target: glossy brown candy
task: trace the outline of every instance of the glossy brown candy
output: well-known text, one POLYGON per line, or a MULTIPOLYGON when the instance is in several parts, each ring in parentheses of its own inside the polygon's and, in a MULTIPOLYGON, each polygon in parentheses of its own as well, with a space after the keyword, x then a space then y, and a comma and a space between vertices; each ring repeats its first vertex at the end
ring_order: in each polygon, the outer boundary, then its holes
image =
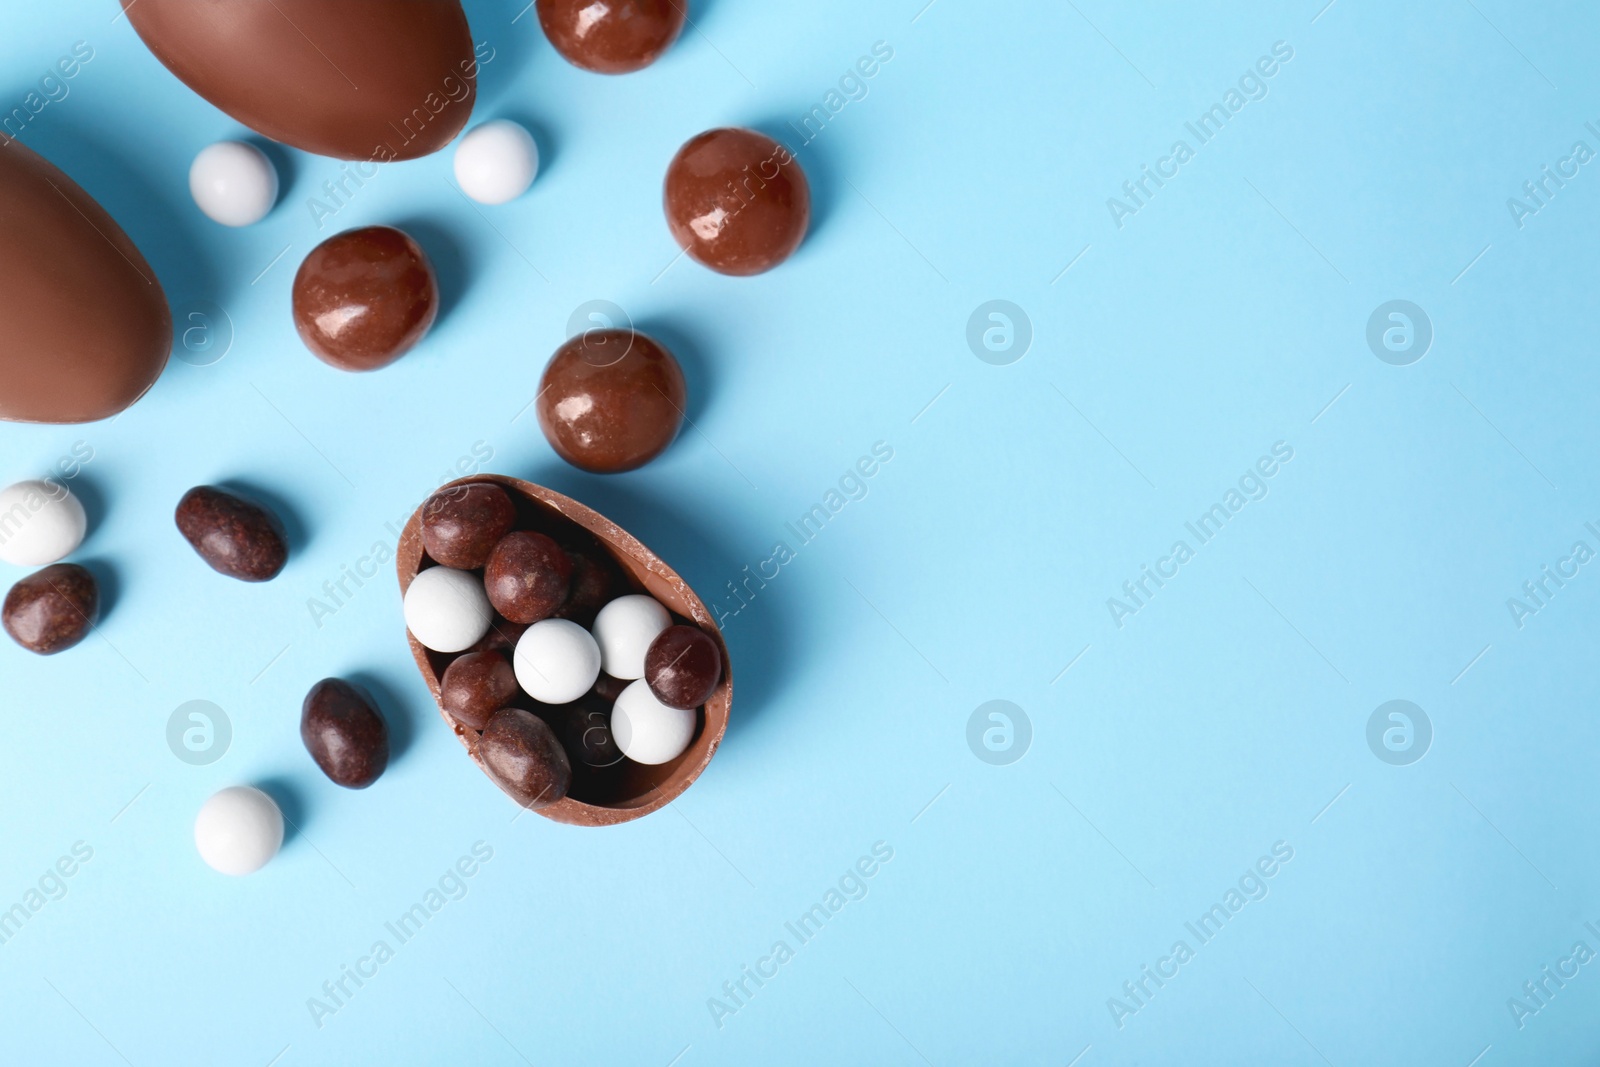
POLYGON ((42 655, 55 654, 79 643, 99 619, 99 587, 90 571, 76 564, 58 563, 45 568, 17 582, 9 592, 0 611, 0 619, 7 633, 23 648, 42 655))
POLYGON ((491 717, 477 743, 477 751, 486 769, 499 785, 523 807, 536 810, 565 799, 572 778, 572 768, 568 757, 550 726, 531 712, 518 708, 502 708, 491 717))
POLYGON ((186 492, 177 506, 175 517, 179 531, 206 563, 221 574, 248 582, 264 582, 276 576, 286 564, 288 552, 287 544, 277 518, 260 505, 213 486, 199 486, 186 492))
POLYGON ((496 614, 492 620, 489 629, 481 640, 467 651, 471 652, 488 651, 499 651, 511 654, 522 635, 528 628, 529 624, 515 623, 496 614))
POLYGON ((555 452, 572 465, 593 473, 615 473, 638 468, 662 453, 674 441, 683 421, 688 396, 682 371, 673 355, 648 335, 625 329, 601 329, 576 335, 556 350, 542 375, 536 409, 540 426, 555 452))
POLYGON ((621 761, 624 757, 612 734, 609 712, 586 701, 575 706, 569 712, 564 725, 562 740, 570 761, 593 768, 611 767, 621 761))
POLYGON ((538 17, 545 33, 558 52, 571 63, 583 69, 604 74, 620 74, 639 70, 656 61, 678 38, 687 20, 687 0, 537 0, 538 17))
POLYGON ((607 674, 602 671, 597 678, 591 692, 609 705, 614 703, 625 689, 632 683, 628 680, 619 679, 607 674))
POLYGON ((341 232, 316 246, 303 261, 293 281, 292 302, 294 321, 301 339, 316 356, 334 367, 349 371, 372 371, 388 365, 414 346, 427 332, 438 313, 439 293, 433 269, 421 247, 408 235, 393 227, 375 226, 341 232))
POLYGON ((458 721, 474 730, 483 730, 492 714, 511 703, 521 692, 511 664, 502 652, 488 650, 466 653, 454 659, 446 669, 440 683, 440 698, 443 708, 458 721))
POLYGON ((712 639, 696 627, 684 625, 672 625, 657 636, 646 652, 644 677, 650 690, 660 702, 670 707, 686 710, 697 708, 706 701, 720 680, 722 669, 720 650, 712 639))
POLYGON ((612 590, 617 586, 612 567, 598 562, 588 553, 568 550, 568 556, 572 564, 572 573, 568 597, 554 613, 555 617, 568 619, 586 628, 591 627, 600 609, 614 597, 612 590))
POLYGON ((512 622, 532 624, 548 617, 567 599, 573 565, 564 550, 549 535, 527 530, 507 534, 494 546, 485 568, 485 589, 491 604, 503 616, 512 622))
POLYGON ((441 491, 428 498, 423 507, 422 535, 426 551, 436 562, 452 568, 471 570, 484 566, 493 548, 512 528, 515 522, 515 510, 507 494, 496 485, 477 484, 441 491))
POLYGON ((722 128, 704 132, 685 143, 669 165, 664 188, 664 206, 670 230, 678 244, 696 261, 723 274, 745 276, 766 272, 787 259, 803 242, 810 219, 810 186, 799 164, 786 147, 756 131, 739 128, 722 128))
POLYGON ((389 757, 389 742, 387 724, 363 691, 342 679, 329 678, 316 683, 304 698, 300 730, 303 743, 319 767, 334 783, 353 789, 367 788, 385 771, 389 757))
POLYGON ((462 129, 472 111, 479 63, 494 59, 488 44, 476 52, 460 0, 122 0, 123 12, 153 54, 186 85, 221 110, 265 136, 309 152, 372 163, 419 157, 443 147, 462 129))
POLYGON ((151 388, 165 366, 172 346, 172 324, 166 298, 152 268, 122 229, 94 199, 60 170, 0 129, 0 351, 0 420, 36 423, 79 423, 107 418, 125 409, 151 388))

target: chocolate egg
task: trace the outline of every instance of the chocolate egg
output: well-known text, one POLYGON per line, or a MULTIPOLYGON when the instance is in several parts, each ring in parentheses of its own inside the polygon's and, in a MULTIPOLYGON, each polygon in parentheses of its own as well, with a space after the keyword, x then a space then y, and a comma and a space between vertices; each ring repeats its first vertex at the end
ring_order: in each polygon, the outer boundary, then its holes
POLYGON ((720 273, 739 277, 766 272, 790 257, 804 239, 810 220, 810 187, 801 166, 785 146, 754 130, 722 127, 698 135, 684 144, 669 165, 664 187, 664 206, 671 234, 691 258, 720 273))
MULTIPOLYGON (((606 557, 603 568, 616 571, 616 592, 644 592, 658 601, 680 622, 686 621, 702 630, 715 644, 723 667, 721 678, 696 716, 686 752, 667 763, 652 766, 625 759, 601 774, 574 773, 566 797, 539 809, 539 814, 562 823, 586 826, 614 825, 641 817, 662 808, 684 792, 702 773, 718 749, 727 728, 733 685, 727 652, 711 610, 667 564, 621 528, 580 503, 542 486, 499 475, 477 475, 442 488, 488 483, 504 488, 517 508, 517 529, 543 532, 564 546, 573 545, 583 553, 606 557)), ((409 644, 422 677, 440 708, 441 716, 471 757, 502 790, 522 804, 541 790, 517 785, 522 770, 533 766, 521 758, 522 744, 506 745, 499 755, 508 757, 494 770, 483 744, 493 726, 493 715, 482 735, 447 711, 440 686, 445 672, 460 657, 427 649, 412 637, 409 644)), ((401 534, 395 562, 403 595, 428 561, 422 539, 423 514, 420 506, 401 534)), ((566 725, 559 709, 539 709, 555 722, 566 725)), ((597 698, 585 695, 571 706, 589 708, 597 698)), ((521 716, 509 716, 506 725, 527 723, 521 716)), ((607 687, 607 678, 596 679, 595 689, 607 687)), ((536 750, 547 752, 542 734, 536 750)))
POLYGON ((417 158, 442 148, 465 126, 474 104, 478 64, 494 59, 488 44, 475 52, 467 20, 459 0, 211 0, 121 0, 128 19, 154 55, 191 89, 233 118, 269 138, 309 152, 351 160, 389 161, 417 158))
POLYGON ((610 3, 596 3, 591 0, 537 0, 537 11, 542 28, 557 51, 573 65, 596 73, 619 74, 640 70, 657 60, 679 36, 687 19, 686 0, 614 0, 610 3))
POLYGON ((292 308, 296 328, 303 342, 319 359, 347 372, 376 370, 398 359, 425 335, 438 313, 439 292, 433 269, 421 247, 405 233, 392 227, 372 226, 341 232, 318 245, 306 256, 295 277, 292 289, 292 308))
POLYGON ((107 418, 127 408, 151 387, 165 366, 172 343, 172 323, 165 296, 152 268, 109 214, 63 172, 25 146, 0 134, 0 420, 40 423, 79 423, 107 418))

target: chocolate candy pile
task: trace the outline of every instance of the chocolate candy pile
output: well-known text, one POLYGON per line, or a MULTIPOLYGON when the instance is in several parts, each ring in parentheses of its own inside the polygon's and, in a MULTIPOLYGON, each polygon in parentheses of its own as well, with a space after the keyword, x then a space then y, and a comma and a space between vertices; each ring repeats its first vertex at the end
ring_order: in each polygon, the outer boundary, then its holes
POLYGON ((703 725, 703 708, 724 675, 721 647, 711 636, 637 589, 605 545, 578 525, 520 509, 500 484, 480 482, 447 487, 426 500, 420 512, 420 537, 427 560, 406 589, 404 610, 409 632, 439 671, 439 703, 461 731, 470 731, 469 748, 497 784, 526 808, 544 808, 566 797, 604 804, 632 765, 669 765, 688 749, 703 725))

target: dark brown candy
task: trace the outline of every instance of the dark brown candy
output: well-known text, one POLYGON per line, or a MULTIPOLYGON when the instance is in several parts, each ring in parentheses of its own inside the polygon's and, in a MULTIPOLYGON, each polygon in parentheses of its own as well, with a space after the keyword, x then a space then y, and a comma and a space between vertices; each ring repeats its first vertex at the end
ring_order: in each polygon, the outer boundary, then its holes
POLYGON ((305 345, 324 362, 347 371, 371 371, 390 364, 415 345, 430 328, 438 311, 439 293, 433 269, 420 246, 410 236, 393 227, 373 226, 339 233, 314 248, 302 263, 293 282, 292 303, 295 325, 305 345))
POLYGON ((555 613, 556 617, 565 618, 587 628, 591 627, 600 609, 614 597, 612 591, 615 586, 614 570, 612 566, 598 563, 588 554, 569 550, 568 555, 573 567, 568 598, 555 613))
POLYGON ((679 364, 669 351, 649 336, 628 329, 596 329, 576 335, 556 350, 542 376, 536 407, 539 424, 554 450, 567 462, 591 473, 613 473, 636 469, 662 453, 673 442, 681 426, 687 401, 686 384, 679 364))
POLYGON ((529 711, 508 707, 495 712, 484 729, 476 750, 485 768, 501 787, 525 808, 538 809, 554 803, 566 797, 572 778, 571 763, 551 727, 543 720, 529 711))
POLYGON ((722 666, 720 651, 712 638, 694 626, 674 625, 661 632, 648 648, 645 659, 645 679, 650 690, 660 702, 670 707, 687 710, 697 708, 705 703, 721 678, 722 666))
POLYGON ((573 65, 596 73, 619 74, 640 70, 657 60, 679 36, 687 19, 687 0, 612 0, 608 3, 596 3, 592 0, 537 0, 538 17, 545 33, 557 51, 573 65))
POLYGON ((463 654, 452 661, 441 678, 440 699, 443 708, 465 726, 475 730, 483 730, 494 712, 510 704, 520 693, 514 670, 504 654, 499 651, 482 651, 463 654))
POLYGON ((476 644, 466 651, 470 652, 497 651, 512 653, 529 624, 514 623, 496 614, 485 636, 476 644))
POLYGON ((483 567, 496 543, 512 529, 516 518, 514 506, 503 489, 493 484, 479 483, 442 490, 427 499, 422 508, 422 537, 427 554, 440 564, 454 568, 470 570, 483 567))
POLYGON ((785 146, 753 130, 721 127, 701 134, 686 142, 669 165, 664 188, 664 205, 669 227, 678 244, 696 261, 723 274, 742 276, 764 273, 788 258, 802 243, 810 221, 810 187, 798 162, 785 146))
POLYGON ((608 705, 613 704, 625 689, 630 685, 631 681, 616 678, 601 671, 591 691, 608 705))
POLYGON ((188 491, 179 502, 175 517, 179 531, 207 564, 220 573, 243 581, 264 582, 276 576, 287 562, 288 546, 276 517, 259 505, 213 486, 199 486, 188 491))
POLYGON ((61 563, 49 566, 17 582, 6 596, 0 618, 7 633, 23 648, 42 655, 54 654, 78 644, 99 619, 99 588, 92 574, 80 565, 61 563))
POLYGON ((389 742, 386 722, 361 690, 342 679, 327 678, 314 685, 303 702, 300 732, 303 742, 316 763, 333 782, 348 788, 367 788, 385 771, 389 757, 389 742))
POLYGON ((531 624, 550 616, 566 599, 570 586, 573 565, 564 550, 549 536, 533 531, 517 531, 504 536, 490 553, 485 570, 485 588, 490 602, 501 615, 514 622, 531 624))
POLYGON ((594 768, 610 767, 621 761, 624 757, 612 734, 609 712, 587 701, 574 707, 569 713, 564 726, 562 741, 569 758, 575 763, 594 768))

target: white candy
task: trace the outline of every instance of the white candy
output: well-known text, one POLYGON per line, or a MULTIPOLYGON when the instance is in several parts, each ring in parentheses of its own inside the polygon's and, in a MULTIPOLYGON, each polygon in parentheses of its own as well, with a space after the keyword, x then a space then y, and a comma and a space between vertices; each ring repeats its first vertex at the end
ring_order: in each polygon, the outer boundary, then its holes
POLYGON ((263 152, 251 144, 234 141, 221 141, 205 147, 194 159, 189 174, 190 191, 197 205, 210 218, 225 225, 239 227, 250 225, 264 218, 275 204, 279 189, 279 179, 273 164, 263 152))
POLYGON ((0 560, 20 566, 41 566, 57 562, 78 548, 86 533, 87 521, 83 506, 63 484, 32 480, 17 483, 0 492, 0 560))
POLYGON ((605 605, 597 615, 593 628, 594 637, 599 645, 605 672, 620 680, 643 678, 645 658, 651 644, 660 633, 671 625, 671 616, 662 605, 647 595, 635 594, 618 598, 605 605))
POLYGON ((513 657, 514 671, 519 684, 525 692, 536 700, 549 704, 570 703, 587 693, 598 677, 601 667, 601 654, 593 636, 578 624, 562 619, 545 619, 530 626, 519 639, 513 657))
POLYGON ((470 572, 437 566, 419 572, 405 594, 403 612, 407 627, 419 643, 434 651, 447 653, 463 651, 476 643, 487 633, 492 621, 492 610, 481 579, 470 572))
POLYGON ((463 191, 474 200, 491 205, 505 203, 519 197, 529 188, 538 171, 539 157, 537 145, 526 129, 514 122, 502 119, 483 123, 466 134, 457 146, 454 157, 454 173, 463 191))
POLYGON ((688 746, 693 736, 696 720, 696 711, 675 709, 661 703, 649 689, 645 680, 641 679, 632 683, 618 696, 612 712, 611 727, 613 737, 624 755, 635 762, 652 765, 666 763, 680 755, 688 746))
POLYGON ((249 786, 236 786, 222 789, 208 799, 198 814, 194 829, 196 847, 205 862, 220 873, 237 876, 249 874, 266 865, 279 851, 284 837, 284 820, 278 805, 264 792, 249 786))

